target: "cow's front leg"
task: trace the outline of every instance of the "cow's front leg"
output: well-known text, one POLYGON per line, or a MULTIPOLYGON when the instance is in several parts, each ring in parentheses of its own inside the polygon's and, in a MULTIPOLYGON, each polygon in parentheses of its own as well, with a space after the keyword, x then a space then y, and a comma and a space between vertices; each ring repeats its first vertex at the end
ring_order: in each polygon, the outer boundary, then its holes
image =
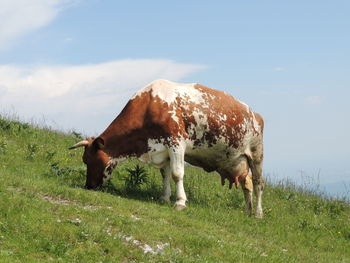
POLYGON ((186 207, 186 202, 187 200, 183 184, 184 172, 184 149, 185 148, 180 145, 179 147, 169 149, 170 165, 171 174, 176 184, 176 197, 175 210, 179 211, 185 209, 186 207))
POLYGON ((170 202, 171 190, 170 179, 171 175, 170 164, 169 162, 165 167, 160 169, 163 179, 163 183, 162 196, 160 197, 160 201, 165 202, 170 202))

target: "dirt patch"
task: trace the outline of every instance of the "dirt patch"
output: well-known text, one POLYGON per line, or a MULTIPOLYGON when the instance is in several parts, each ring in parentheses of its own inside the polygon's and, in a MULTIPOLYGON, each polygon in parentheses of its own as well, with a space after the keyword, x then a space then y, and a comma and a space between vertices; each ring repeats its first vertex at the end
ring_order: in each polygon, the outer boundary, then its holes
POLYGON ((53 198, 52 196, 46 195, 39 195, 41 198, 53 204, 65 205, 67 206, 72 205, 76 206, 81 207, 86 210, 90 210, 93 211, 95 210, 104 208, 111 209, 109 206, 105 207, 93 205, 82 205, 76 201, 62 198, 53 198))
POLYGON ((77 206, 82 208, 86 210, 90 210, 92 211, 104 208, 111 209, 113 208, 109 206, 103 207, 104 206, 99 206, 88 204, 90 205, 83 205, 77 201, 76 200, 72 200, 58 196, 59 197, 53 197, 47 194, 40 193, 36 193, 31 191, 27 191, 26 189, 19 187, 13 187, 11 186, 7 188, 7 190, 22 193, 32 193, 39 197, 40 198, 52 204, 55 204, 67 206, 77 206))

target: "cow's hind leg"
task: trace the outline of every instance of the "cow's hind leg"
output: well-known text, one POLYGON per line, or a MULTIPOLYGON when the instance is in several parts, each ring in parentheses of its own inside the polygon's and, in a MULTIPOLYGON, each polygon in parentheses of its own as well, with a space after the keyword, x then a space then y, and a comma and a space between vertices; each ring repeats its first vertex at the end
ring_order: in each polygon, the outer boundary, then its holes
POLYGON ((256 204, 255 217, 258 218, 263 218, 262 200, 262 196, 264 188, 265 183, 262 174, 263 151, 262 146, 261 146, 250 154, 247 154, 247 156, 249 164, 252 174, 252 178, 253 184, 254 194, 256 198, 256 204))
POLYGON ((171 190, 170 179, 171 175, 170 164, 169 161, 165 166, 165 167, 160 169, 163 179, 163 183, 162 196, 160 197, 160 201, 165 202, 170 202, 171 190))
POLYGON ((179 211, 184 209, 185 207, 186 209, 186 202, 187 200, 183 184, 184 172, 184 155, 185 153, 184 148, 181 144, 178 146, 169 148, 170 166, 171 173, 172 177, 176 184, 176 198, 175 209, 179 211))

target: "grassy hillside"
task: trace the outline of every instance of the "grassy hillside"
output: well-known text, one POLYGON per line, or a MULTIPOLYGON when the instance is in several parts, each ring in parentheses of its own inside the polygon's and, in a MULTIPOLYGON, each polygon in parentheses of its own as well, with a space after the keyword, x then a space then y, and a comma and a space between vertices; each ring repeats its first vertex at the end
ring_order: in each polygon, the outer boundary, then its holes
POLYGON ((189 200, 189 208, 181 212, 174 211, 171 204, 161 204, 157 201, 161 191, 161 183, 159 171, 142 163, 148 174, 148 182, 137 189, 125 188, 125 178, 128 174, 126 168, 134 168, 137 161, 131 160, 119 166, 110 182, 101 191, 90 191, 82 189, 85 178, 85 168, 81 160, 82 148, 73 152, 66 149, 80 139, 78 134, 69 135, 33 127, 26 124, 0 119, 0 262, 328 262, 350 262, 350 209, 346 202, 322 199, 305 191, 295 190, 294 186, 274 186, 267 185, 263 201, 265 217, 262 221, 244 215, 243 195, 241 191, 233 190, 221 186, 219 176, 191 167, 186 167, 185 186, 189 200))

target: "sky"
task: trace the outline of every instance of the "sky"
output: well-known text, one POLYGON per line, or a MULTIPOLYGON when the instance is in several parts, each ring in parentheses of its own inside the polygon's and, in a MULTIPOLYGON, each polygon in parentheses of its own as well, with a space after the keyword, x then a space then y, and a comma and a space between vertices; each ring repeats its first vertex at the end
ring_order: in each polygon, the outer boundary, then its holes
POLYGON ((350 143, 348 137, 350 129, 349 117, 350 111, 350 2, 338 0, 330 1, 279 1, 275 0, 253 1, 210 1, 206 0, 178 1, 151 0, 147 1, 85 0, 0 0, 0 114, 5 115, 17 114, 21 119, 42 123, 64 131, 75 130, 88 136, 100 134, 118 114, 130 97, 139 89, 156 79, 167 79, 178 82, 200 83, 209 87, 225 91, 248 104, 253 110, 260 113, 265 119, 265 155, 264 174, 272 181, 288 178, 299 183, 317 186, 332 194, 350 196, 350 143))

